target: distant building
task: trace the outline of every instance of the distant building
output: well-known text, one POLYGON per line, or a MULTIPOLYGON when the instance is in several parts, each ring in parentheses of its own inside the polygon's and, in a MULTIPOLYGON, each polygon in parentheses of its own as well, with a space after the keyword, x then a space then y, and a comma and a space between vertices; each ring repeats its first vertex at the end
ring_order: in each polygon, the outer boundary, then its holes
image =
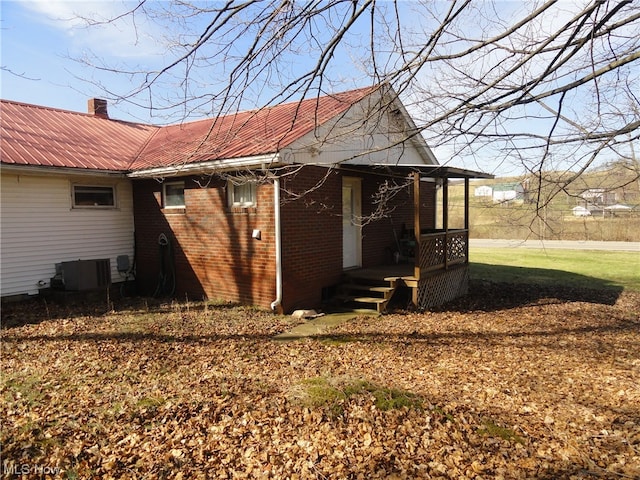
POLYGON ((617 196, 615 192, 605 190, 604 188, 593 188, 583 191, 580 195, 581 198, 591 203, 599 205, 610 205, 616 203, 617 199, 617 196))
POLYGON ((497 203, 501 202, 516 201, 524 201, 524 188, 521 183, 513 182, 509 183, 498 184, 494 185, 493 189, 492 196, 493 201, 497 203))
POLYGON ((617 216, 623 214, 629 214, 633 212, 633 208, 631 206, 620 204, 615 204, 603 208, 603 213, 612 216, 617 216))
POLYGON ((493 191, 492 187, 484 185, 482 186, 476 187, 474 190, 474 196, 477 197, 492 197, 493 191))
POLYGON ((581 217, 591 216, 591 214, 590 210, 585 207, 581 206, 577 206, 572 209, 572 213, 574 216, 581 217))

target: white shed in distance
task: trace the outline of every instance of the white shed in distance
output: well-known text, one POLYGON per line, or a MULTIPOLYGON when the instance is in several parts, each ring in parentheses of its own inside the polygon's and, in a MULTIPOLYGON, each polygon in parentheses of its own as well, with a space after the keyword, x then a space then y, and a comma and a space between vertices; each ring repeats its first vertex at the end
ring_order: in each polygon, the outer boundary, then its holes
POLYGON ((492 197, 493 191, 492 187, 485 185, 481 186, 479 186, 474 189, 474 196, 477 197, 492 197))

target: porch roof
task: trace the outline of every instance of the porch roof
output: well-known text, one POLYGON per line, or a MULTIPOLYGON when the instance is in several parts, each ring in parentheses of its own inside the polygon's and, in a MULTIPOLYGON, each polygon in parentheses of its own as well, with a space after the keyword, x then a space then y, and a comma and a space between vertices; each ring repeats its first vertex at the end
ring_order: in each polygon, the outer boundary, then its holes
POLYGON ((421 177, 432 178, 465 178, 469 179, 474 178, 492 179, 495 176, 492 174, 455 167, 442 165, 425 165, 421 164, 411 165, 404 164, 398 165, 373 164, 371 165, 353 165, 343 166, 343 169, 353 169, 361 171, 371 171, 374 173, 405 177, 413 173, 419 173, 421 177))

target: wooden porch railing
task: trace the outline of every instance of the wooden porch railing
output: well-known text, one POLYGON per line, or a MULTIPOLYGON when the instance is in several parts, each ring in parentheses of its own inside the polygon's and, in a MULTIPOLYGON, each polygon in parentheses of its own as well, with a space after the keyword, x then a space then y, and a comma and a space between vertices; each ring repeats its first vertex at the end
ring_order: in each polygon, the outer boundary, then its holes
POLYGON ((419 253, 416 257, 416 266, 421 275, 430 272, 438 270, 446 270, 451 266, 466 263, 468 262, 468 229, 460 229, 421 234, 418 244, 419 253))
POLYGON ((425 309, 435 305, 439 305, 465 294, 468 292, 468 228, 458 230, 444 230, 420 235, 416 249, 417 253, 416 258, 412 297, 413 302, 419 309, 425 309))

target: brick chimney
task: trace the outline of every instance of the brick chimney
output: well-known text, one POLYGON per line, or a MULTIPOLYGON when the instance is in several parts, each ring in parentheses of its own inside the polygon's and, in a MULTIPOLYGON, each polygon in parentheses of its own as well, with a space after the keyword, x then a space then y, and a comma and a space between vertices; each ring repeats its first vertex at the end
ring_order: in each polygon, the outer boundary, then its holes
POLYGON ((108 119, 109 118, 108 114, 107 101, 103 99, 93 98, 88 100, 88 113, 95 116, 108 119))

